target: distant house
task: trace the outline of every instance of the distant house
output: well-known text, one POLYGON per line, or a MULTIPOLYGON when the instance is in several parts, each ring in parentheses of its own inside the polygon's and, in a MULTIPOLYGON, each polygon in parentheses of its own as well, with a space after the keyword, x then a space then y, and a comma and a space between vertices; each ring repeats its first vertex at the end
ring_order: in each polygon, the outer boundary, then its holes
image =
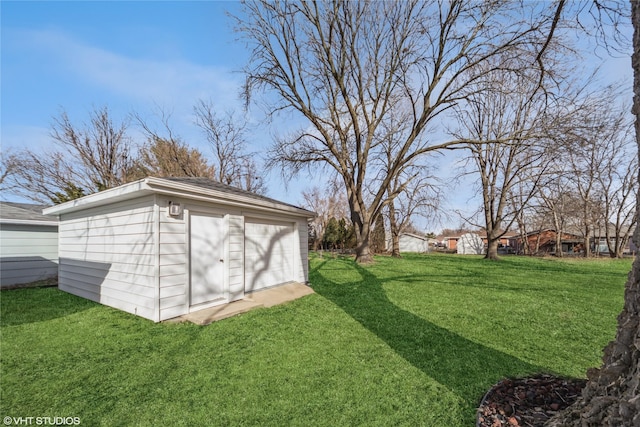
MULTIPOLYGON (((598 228, 594 230, 591 240, 591 248, 593 253, 600 254, 609 254, 609 245, 607 245, 607 230, 598 228)), ((638 251, 631 238, 635 230, 635 226, 631 226, 629 227, 621 227, 621 234, 619 237, 623 255, 624 254, 633 254, 638 251)), ((612 247, 615 247, 616 227, 612 224, 608 224, 608 231, 610 242, 612 247)))
MULTIPOLYGON (((524 236, 524 240, 521 236, 512 236, 510 246, 512 246, 517 253, 540 254, 554 254, 557 252, 556 243, 556 230, 552 229, 545 229, 528 233, 524 236)), ((563 232, 561 236, 561 251, 565 254, 573 254, 580 253, 584 248, 584 239, 580 234, 573 232, 563 232)))
POLYGON ((0 202, 0 287, 7 287, 55 277, 58 272, 58 222, 56 218, 44 216, 42 211, 46 206, 32 204, 5 202, 0 202))
POLYGON ((60 261, 58 286, 62 290, 158 322, 191 312, 241 299, 252 292, 290 282, 306 283, 308 279, 308 220, 316 215, 308 210, 202 178, 147 178, 45 209, 45 214, 58 216, 60 221, 60 261))

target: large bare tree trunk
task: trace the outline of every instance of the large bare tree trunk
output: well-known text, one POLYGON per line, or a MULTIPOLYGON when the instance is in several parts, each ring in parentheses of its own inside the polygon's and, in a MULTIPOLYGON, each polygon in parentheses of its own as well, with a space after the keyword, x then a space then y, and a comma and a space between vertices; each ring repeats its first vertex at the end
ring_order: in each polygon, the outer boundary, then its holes
POLYGON ((397 222, 395 207, 394 201, 389 202, 389 218, 391 238, 391 245, 392 243, 391 252, 392 257, 398 258, 402 256, 400 254, 399 241, 400 228, 397 222))
MULTIPOLYGON (((495 227, 494 217, 493 219, 487 210, 485 214, 486 220, 487 246, 487 252, 485 255, 485 259, 494 260, 498 260, 498 247, 501 235, 505 234, 495 227)), ((499 208, 500 212, 503 210, 499 208)))
MULTIPOLYGON (((615 340, 604 349, 603 366, 599 369, 593 369, 588 372, 589 380, 579 400, 572 406, 549 422, 548 426, 640 426, 640 260, 637 255, 625 286, 625 300, 624 307, 618 318, 618 326, 615 340)), ((632 64, 634 73, 634 85, 633 112, 636 118, 635 127, 638 150, 640 157, 640 2, 632 0, 631 6, 634 31, 632 64)), ((640 230, 636 229, 633 240, 640 244, 640 230)))

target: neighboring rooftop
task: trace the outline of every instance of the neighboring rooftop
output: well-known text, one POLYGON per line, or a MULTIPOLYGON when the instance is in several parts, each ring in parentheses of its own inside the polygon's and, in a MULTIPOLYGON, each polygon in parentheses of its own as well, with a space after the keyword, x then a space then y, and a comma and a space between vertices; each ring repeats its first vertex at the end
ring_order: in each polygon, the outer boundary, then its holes
POLYGON ((58 222, 56 218, 43 215, 41 211, 49 206, 44 205, 24 203, 6 202, 0 202, 0 222, 5 223, 36 223, 45 222, 53 225, 58 222))

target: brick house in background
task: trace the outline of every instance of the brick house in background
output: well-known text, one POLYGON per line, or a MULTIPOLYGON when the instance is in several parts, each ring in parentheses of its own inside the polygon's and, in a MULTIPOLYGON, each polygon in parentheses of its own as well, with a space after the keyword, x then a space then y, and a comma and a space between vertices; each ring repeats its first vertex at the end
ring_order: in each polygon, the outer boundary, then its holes
MULTIPOLYGON (((545 229, 526 234, 524 241, 520 235, 514 235, 510 240, 510 245, 517 253, 521 254, 525 253, 530 254, 556 254, 556 230, 552 229, 545 229)), ((583 237, 579 234, 575 233, 563 232, 561 236, 562 253, 569 254, 579 253, 583 251, 584 241, 583 237)))

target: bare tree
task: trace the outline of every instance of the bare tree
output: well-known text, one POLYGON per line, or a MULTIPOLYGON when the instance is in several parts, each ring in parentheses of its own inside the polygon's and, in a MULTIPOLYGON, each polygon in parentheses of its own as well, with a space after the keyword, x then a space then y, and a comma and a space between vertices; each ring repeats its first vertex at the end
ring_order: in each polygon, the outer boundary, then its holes
POLYGON ((201 100, 194 108, 197 126, 201 128, 212 148, 216 172, 216 179, 225 184, 235 186, 259 194, 264 194, 266 190, 265 181, 254 160, 255 154, 247 152, 247 142, 246 137, 247 125, 245 119, 240 119, 232 112, 228 112, 221 116, 216 112, 213 103, 201 100))
MULTIPOLYGON (((526 73, 524 67, 513 66, 524 70, 519 73, 495 74, 495 80, 486 82, 488 89, 470 95, 465 102, 455 107, 460 129, 456 134, 457 138, 479 141, 467 144, 474 170, 479 176, 482 198, 482 209, 488 244, 486 259, 498 260, 498 247, 500 240, 513 225, 535 195, 546 173, 554 147, 548 136, 560 120, 556 113, 561 110, 552 106, 548 94, 542 91, 537 73, 526 73), (517 188, 519 197, 513 196, 517 188), (491 143, 491 141, 505 141, 501 143, 491 143)), ((499 59, 503 66, 512 62, 518 62, 521 58, 499 59)))
POLYGON ((576 216, 576 212, 578 208, 575 195, 573 194, 572 185, 563 166, 559 164, 561 160, 559 156, 551 165, 549 171, 549 175, 552 179, 547 180, 541 187, 537 195, 541 208, 541 216, 548 218, 548 222, 555 233, 555 255, 558 257, 563 257, 562 239, 567 229, 568 224, 572 223, 572 218, 576 216))
MULTIPOLYGON (((620 106, 617 101, 621 98, 620 90, 609 87, 589 95, 587 99, 576 112, 573 119, 566 124, 566 129, 559 135, 562 152, 560 156, 564 161, 563 166, 567 174, 567 188, 571 188, 576 196, 579 215, 575 216, 575 225, 582 231, 585 257, 591 255, 592 241, 604 232, 609 243, 611 228, 609 224, 611 220, 618 222, 615 232, 624 234, 622 227, 629 228, 634 214, 628 203, 624 202, 635 189, 636 179, 629 176, 633 176, 637 170, 637 161, 630 160, 625 148, 629 146, 631 128, 627 115, 628 107, 620 106)), ((619 251, 615 250, 613 256, 619 251)))
MULTIPOLYGON (((438 215, 439 202, 442 197, 441 189, 438 185, 439 181, 430 171, 430 167, 425 164, 419 164, 407 163, 393 178, 387 191, 387 205, 388 209, 385 216, 388 218, 390 235, 391 253, 392 257, 400 257, 399 235, 407 230, 412 225, 412 219, 418 216, 435 220, 438 215)), ((378 185, 382 185, 385 175, 393 166, 398 145, 405 141, 410 130, 411 116, 411 111, 398 109, 391 114, 380 124, 379 135, 381 146, 385 152, 383 172, 380 177, 376 177, 365 190, 368 197, 375 197, 369 189, 376 189, 378 185)))
POLYGON ((436 142, 426 134, 427 127, 468 94, 468 87, 497 70, 489 68, 484 75, 468 73, 495 56, 510 50, 516 55, 532 57, 528 67, 536 64, 535 56, 544 56, 544 36, 551 28, 555 11, 542 3, 518 3, 453 1, 353 2, 344 1, 290 2, 258 0, 246 2, 242 15, 237 18, 237 27, 251 48, 251 60, 245 71, 247 77, 245 94, 248 102, 256 91, 265 90, 274 92, 268 112, 293 111, 305 118, 309 126, 277 141, 271 149, 269 166, 280 166, 285 174, 293 175, 303 168, 323 166, 336 171, 344 184, 357 239, 356 258, 358 262, 372 262, 369 246, 372 225, 387 203, 403 190, 403 184, 389 192, 392 181, 421 155, 456 145, 459 141, 436 142), (399 109, 410 111, 407 135, 395 145, 393 164, 384 165, 385 149, 381 145, 379 127, 389 114, 399 109), (370 187, 373 177, 377 178, 375 187, 370 187))
POLYGON ((92 110, 89 114, 89 123, 79 126, 72 123, 66 112, 62 111, 59 117, 55 117, 51 132, 51 136, 64 153, 80 160, 80 164, 82 168, 83 180, 79 184, 91 192, 95 189, 99 191, 126 183, 133 163, 132 142, 127 133, 128 121, 124 120, 118 124, 114 122, 107 107, 92 110))
POLYGON ((12 182, 12 178, 16 173, 19 166, 17 157, 15 153, 8 149, 4 149, 0 155, 0 189, 5 192, 13 191, 12 182))
POLYGON ((139 157, 136 164, 136 171, 140 176, 173 177, 213 177, 214 169, 206 160, 201 152, 195 148, 191 148, 174 132, 170 122, 171 115, 164 110, 160 110, 157 114, 161 122, 163 130, 162 134, 153 128, 151 124, 136 113, 132 114, 145 134, 148 141, 141 147, 139 157))
POLYGON ((64 109, 54 120, 50 134, 54 143, 51 148, 36 151, 28 149, 15 153, 13 160, 16 165, 8 183, 14 193, 42 203, 66 200, 71 197, 77 197, 123 184, 133 179, 131 175, 135 161, 131 139, 127 135, 128 122, 124 120, 119 123, 114 122, 107 107, 95 109, 89 113, 89 122, 82 124, 73 124, 64 109))
POLYGON ((316 186, 302 193, 303 199, 303 205, 311 211, 316 212, 317 216, 310 222, 315 234, 314 250, 318 250, 323 240, 325 231, 328 223, 331 218, 340 220, 348 217, 348 207, 343 193, 339 191, 335 181, 330 183, 323 189, 316 186))
MULTIPOLYGON (((608 252, 611 257, 622 257, 624 248, 629 240, 631 232, 636 223, 636 216, 634 196, 638 191, 638 157, 633 155, 633 129, 632 124, 627 117, 628 107, 624 105, 620 109, 613 107, 604 112, 608 118, 605 122, 608 132, 600 138, 600 149, 604 151, 602 165, 596 172, 596 180, 602 194, 603 225, 608 252)), ((599 233, 596 237, 601 238, 603 233, 599 233)))

